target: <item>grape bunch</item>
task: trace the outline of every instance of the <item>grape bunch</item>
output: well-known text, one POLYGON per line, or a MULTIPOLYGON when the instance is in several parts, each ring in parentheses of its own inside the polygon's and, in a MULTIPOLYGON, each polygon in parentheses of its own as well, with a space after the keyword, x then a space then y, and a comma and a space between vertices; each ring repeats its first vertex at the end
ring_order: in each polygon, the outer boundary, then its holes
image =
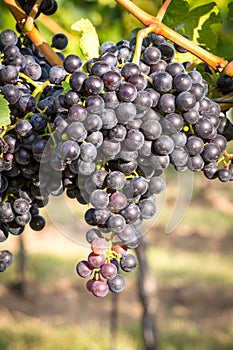
MULTIPOLYGON (((187 71, 184 64, 174 61, 175 49, 163 36, 151 33, 143 41, 139 65, 133 62, 137 39, 123 40, 117 43, 106 42, 101 45, 99 56, 84 63, 75 53, 63 58, 63 66, 51 66, 28 38, 18 37, 13 30, 5 30, 0 33, 0 47, 3 54, 0 69, 0 93, 9 104, 11 123, 0 130, 0 241, 4 242, 10 234, 20 235, 27 224, 35 231, 44 229, 45 221, 38 211, 48 203, 50 195, 58 196, 64 193, 69 197, 88 207, 84 219, 91 227, 85 234, 91 249, 87 259, 77 263, 76 270, 80 277, 92 277, 87 283, 87 289, 98 297, 104 297, 109 291, 117 293, 124 289, 125 283, 122 273, 133 271, 137 264, 136 257, 127 250, 137 248, 141 241, 143 221, 152 218, 156 212, 156 196, 165 190, 163 171, 171 164, 178 171, 202 171, 207 178, 225 182, 233 180, 233 156, 226 151, 227 145, 233 138, 233 127, 229 119, 222 113, 218 104, 208 98, 208 85, 197 70, 187 71)), ((51 42, 53 47, 63 49, 68 42, 64 35, 56 35, 51 42)), ((32 5, 32 1, 23 1, 21 6, 32 5)), ((43 1, 44 6, 50 1, 43 1)))
POLYGON ((91 246, 92 251, 88 256, 87 260, 79 261, 76 267, 77 274, 81 277, 85 278, 87 277, 94 276, 86 282, 86 289, 95 296, 100 298, 105 297, 108 293, 110 291, 114 293, 120 293, 125 287, 125 279, 119 272, 120 269, 125 272, 131 272, 137 267, 137 261, 134 255, 127 252, 127 247, 119 245, 110 246, 104 238, 98 237, 92 241, 91 246))

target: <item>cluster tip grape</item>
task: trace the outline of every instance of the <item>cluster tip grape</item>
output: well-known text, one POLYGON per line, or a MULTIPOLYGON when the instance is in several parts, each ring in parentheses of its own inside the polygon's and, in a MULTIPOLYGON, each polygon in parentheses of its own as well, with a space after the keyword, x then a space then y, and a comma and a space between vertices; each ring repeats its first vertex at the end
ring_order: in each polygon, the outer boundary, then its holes
POLYGON ((88 256, 87 260, 82 260, 77 263, 76 270, 78 275, 83 278, 92 277, 87 281, 86 286, 87 290, 91 292, 95 296, 101 298, 106 296, 109 292, 118 293, 122 291, 125 287, 125 280, 122 274, 120 274, 120 270, 127 272, 133 271, 137 265, 137 261, 134 255, 127 252, 127 248, 119 245, 112 246, 111 243, 103 238, 95 238, 91 244, 91 252, 88 256))

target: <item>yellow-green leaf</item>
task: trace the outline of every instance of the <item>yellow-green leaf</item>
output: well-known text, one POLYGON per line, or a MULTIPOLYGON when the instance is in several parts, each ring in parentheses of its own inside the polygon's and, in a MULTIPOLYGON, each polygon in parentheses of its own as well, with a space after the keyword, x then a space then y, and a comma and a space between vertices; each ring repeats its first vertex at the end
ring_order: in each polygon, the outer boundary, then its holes
POLYGON ((94 58, 99 56, 99 39, 95 28, 91 21, 87 19, 81 18, 80 20, 74 23, 71 27, 71 29, 80 32, 80 41, 79 45, 82 52, 82 53, 86 59, 89 59, 94 58))
POLYGON ((9 105, 8 101, 6 100, 2 94, 0 94, 0 127, 3 126, 9 125, 11 123, 10 114, 10 110, 8 105, 9 105))

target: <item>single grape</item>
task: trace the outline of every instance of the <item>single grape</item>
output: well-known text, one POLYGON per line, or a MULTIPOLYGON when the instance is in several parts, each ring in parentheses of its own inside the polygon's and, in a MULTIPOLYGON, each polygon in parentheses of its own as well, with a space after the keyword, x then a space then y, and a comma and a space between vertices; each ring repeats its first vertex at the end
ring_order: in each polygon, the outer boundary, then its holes
POLYGON ((116 233, 119 233, 124 230, 126 224, 125 220, 123 216, 119 214, 115 214, 117 215, 111 215, 107 222, 107 227, 112 231, 116 233))
POLYGON ((96 254, 92 252, 91 252, 88 257, 88 263, 90 264, 91 268, 100 268, 105 262, 106 257, 105 256, 104 254, 96 254))
POLYGON ((127 206, 127 198, 125 194, 121 192, 115 192, 110 196, 109 201, 109 205, 112 211, 116 212, 120 210, 121 210, 127 206))
POLYGON ((126 254, 122 256, 120 260, 120 267, 121 267, 123 271, 127 272, 131 272, 132 271, 136 268, 137 264, 137 261, 134 255, 130 254, 126 254))
POLYGON ((125 280, 123 276, 119 274, 116 275, 116 276, 109 279, 107 281, 109 288, 109 290, 113 292, 114 293, 120 293, 125 287, 125 280))
POLYGON ((111 262, 110 263, 106 263, 101 266, 100 272, 102 276, 106 279, 109 279, 115 277, 117 274, 117 269, 116 265, 111 262))
POLYGON ((172 88, 172 81, 173 81, 172 77, 169 73, 165 72, 157 72, 159 73, 155 73, 155 74, 153 77, 153 87, 154 87, 156 91, 161 92, 167 92, 171 90, 172 88))
POLYGON ((104 297, 108 294, 109 290, 109 287, 107 282, 100 280, 96 280, 92 283, 91 287, 91 291, 93 295, 100 298, 104 297))
POLYGON ((94 239, 91 243, 91 248, 93 252, 93 253, 98 254, 106 254, 106 253, 108 250, 108 243, 104 238, 100 238, 98 237, 94 239))
POLYGON ((153 147, 155 152, 160 155, 166 155, 171 154, 174 149, 174 143, 172 139, 172 138, 167 135, 162 135, 157 138, 157 139, 153 141, 153 147))
POLYGON ((90 196, 90 201, 91 205, 92 205, 97 209, 103 209, 107 207, 109 203, 109 196, 105 191, 100 189, 97 189, 93 191, 90 196))
POLYGON ((91 275, 93 270, 93 268, 88 261, 83 260, 79 262, 78 263, 76 266, 76 271, 79 276, 85 278, 91 275))

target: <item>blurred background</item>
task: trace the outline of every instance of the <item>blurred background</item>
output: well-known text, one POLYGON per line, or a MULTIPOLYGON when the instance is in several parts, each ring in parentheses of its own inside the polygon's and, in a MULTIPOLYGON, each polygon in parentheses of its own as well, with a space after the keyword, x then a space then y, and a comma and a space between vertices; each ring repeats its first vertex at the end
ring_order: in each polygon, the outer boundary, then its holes
MULTIPOLYGON (((142 307, 138 294, 138 270, 126 276, 126 289, 114 299, 110 295, 103 299, 95 299, 85 290, 85 282, 75 274, 75 265, 81 259, 85 259, 89 251, 86 247, 76 242, 84 238, 86 227, 82 220, 84 208, 76 202, 66 202, 70 211, 79 217, 76 221, 68 219, 68 215, 64 214, 64 197, 53 198, 48 208, 41 211, 47 220, 47 225, 42 232, 34 232, 28 227, 21 237, 10 237, 1 247, 15 252, 15 264, 0 276, 0 350, 85 350, 89 349, 98 350, 143 350, 141 321, 142 307), (112 324, 113 310, 117 307, 116 324, 112 324), (53 214, 61 218, 58 224, 54 224, 53 214)), ((166 228, 178 197, 179 187, 179 176, 171 169, 165 173, 167 185, 165 196, 158 198, 159 214, 156 220, 146 228, 147 254, 153 285, 157 290, 154 302, 157 310, 156 321, 160 350, 233 350, 233 197, 232 184, 206 180, 202 174, 196 174, 190 179, 187 193, 193 193, 190 205, 182 213, 183 220, 170 234, 166 233, 166 228)), ((66 52, 76 52, 77 34, 70 30, 71 25, 81 17, 90 19, 96 27, 101 41, 115 41, 130 38, 130 31, 140 25, 136 20, 112 0, 58 0, 59 8, 56 14, 47 20, 38 20, 38 26, 50 44, 53 33, 62 31, 70 33, 70 44, 66 52)), ((227 59, 233 59, 232 39, 233 27, 223 23, 215 24, 218 45, 213 52, 227 59)), ((15 22, 3 3, 0 3, 0 29, 15 28, 15 22)), ((155 14, 161 2, 154 0, 134 1, 151 14, 155 14)), ((221 11, 225 11, 230 1, 217 1, 221 11)), ((191 7, 211 2, 190 0, 191 7)))

